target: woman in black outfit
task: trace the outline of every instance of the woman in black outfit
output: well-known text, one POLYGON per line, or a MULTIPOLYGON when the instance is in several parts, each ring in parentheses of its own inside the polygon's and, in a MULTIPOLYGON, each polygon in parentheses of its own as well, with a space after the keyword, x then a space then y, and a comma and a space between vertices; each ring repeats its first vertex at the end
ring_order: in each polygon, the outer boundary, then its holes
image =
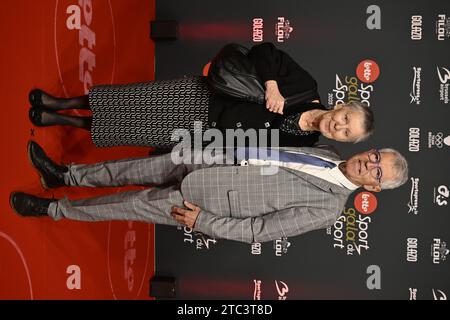
POLYGON ((178 142, 170 140, 174 129, 184 128, 193 131, 193 121, 202 121, 202 131, 209 128, 226 129, 279 129, 280 146, 314 146, 322 133, 327 138, 345 142, 357 142, 365 139, 373 132, 373 114, 369 108, 357 102, 338 106, 328 111, 319 101, 316 81, 287 54, 270 43, 264 43, 252 47, 248 55, 266 88, 266 106, 214 94, 207 86, 205 77, 199 76, 185 77, 180 79, 118 85, 109 85, 93 86, 88 95, 67 99, 54 97, 44 91, 37 89, 31 91, 29 97, 32 107, 29 112, 30 120, 37 126, 68 125, 90 130, 92 139, 96 146, 103 147, 126 145, 171 148, 178 142), (310 102, 291 105, 284 109, 284 98, 305 91, 310 91, 310 102), (75 117, 61 114, 57 111, 69 109, 91 109, 93 117, 75 117))

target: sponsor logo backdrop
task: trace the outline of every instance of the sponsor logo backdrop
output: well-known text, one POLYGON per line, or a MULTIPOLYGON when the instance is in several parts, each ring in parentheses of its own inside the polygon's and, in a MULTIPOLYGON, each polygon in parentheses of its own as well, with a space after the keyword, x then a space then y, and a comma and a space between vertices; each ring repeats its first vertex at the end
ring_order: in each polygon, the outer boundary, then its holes
POLYGON ((270 40, 287 52, 317 79, 322 104, 331 107, 340 102, 361 101, 372 107, 376 115, 376 133, 367 141, 356 145, 333 142, 323 139, 321 143, 331 143, 339 149, 344 157, 374 147, 393 147, 402 152, 410 162, 410 179, 402 188, 377 194, 358 191, 351 196, 344 211, 333 227, 299 236, 267 243, 250 245, 215 239, 209 239, 190 230, 156 226, 156 273, 178 278, 178 298, 295 299, 329 298, 350 299, 446 299, 450 291, 450 273, 447 244, 450 239, 450 211, 448 206, 450 178, 450 111, 448 103, 448 85, 450 81, 450 40, 449 25, 450 5, 449 1, 382 1, 375 4, 367 1, 347 0, 342 2, 281 0, 277 1, 188 1, 165 0, 157 2, 157 19, 176 19, 180 25, 180 41, 156 44, 156 79, 164 79, 202 73, 203 68, 225 43, 236 42, 249 46, 270 40))

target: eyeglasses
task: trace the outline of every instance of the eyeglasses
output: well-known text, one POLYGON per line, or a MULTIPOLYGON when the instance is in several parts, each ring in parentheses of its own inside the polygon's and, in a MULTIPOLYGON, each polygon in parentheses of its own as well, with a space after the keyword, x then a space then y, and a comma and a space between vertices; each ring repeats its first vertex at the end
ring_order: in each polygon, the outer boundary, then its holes
POLYGON ((381 185, 382 171, 381 167, 380 166, 381 156, 380 152, 376 149, 372 149, 369 153, 368 157, 370 162, 378 165, 370 170, 370 175, 375 179, 378 181, 379 185, 381 185))

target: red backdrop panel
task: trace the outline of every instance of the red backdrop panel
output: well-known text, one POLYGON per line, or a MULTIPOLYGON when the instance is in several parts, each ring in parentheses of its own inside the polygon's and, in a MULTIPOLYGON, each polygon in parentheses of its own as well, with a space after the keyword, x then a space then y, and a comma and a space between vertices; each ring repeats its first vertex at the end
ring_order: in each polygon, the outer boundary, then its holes
POLYGON ((34 128, 28 120, 28 91, 37 86, 57 96, 84 95, 92 84, 137 82, 152 80, 154 76, 154 45, 149 38, 148 22, 154 18, 154 0, 78 0, 20 0, 4 2, 0 14, 2 39, 0 88, 3 106, 0 128, 1 149, 0 166, 1 173, 0 266, 0 299, 148 299, 148 280, 154 272, 154 240, 153 225, 127 222, 103 222, 91 223, 71 221, 54 221, 50 218, 36 219, 19 217, 9 208, 8 199, 11 191, 22 191, 46 197, 68 197, 73 199, 117 192, 118 188, 95 190, 84 188, 63 188, 45 191, 40 185, 38 175, 28 162, 26 151, 27 141, 32 139, 40 143, 54 160, 65 163, 90 163, 104 160, 147 155, 149 148, 118 148, 96 149, 87 131, 70 128, 34 128))

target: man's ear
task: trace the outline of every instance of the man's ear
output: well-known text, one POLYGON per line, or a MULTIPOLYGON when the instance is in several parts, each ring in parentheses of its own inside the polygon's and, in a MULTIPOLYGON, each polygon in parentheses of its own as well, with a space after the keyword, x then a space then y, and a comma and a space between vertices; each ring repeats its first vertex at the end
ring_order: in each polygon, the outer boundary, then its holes
POLYGON ((372 186, 374 185, 365 185, 362 187, 368 191, 375 192, 379 192, 381 191, 381 187, 378 185, 372 186))

